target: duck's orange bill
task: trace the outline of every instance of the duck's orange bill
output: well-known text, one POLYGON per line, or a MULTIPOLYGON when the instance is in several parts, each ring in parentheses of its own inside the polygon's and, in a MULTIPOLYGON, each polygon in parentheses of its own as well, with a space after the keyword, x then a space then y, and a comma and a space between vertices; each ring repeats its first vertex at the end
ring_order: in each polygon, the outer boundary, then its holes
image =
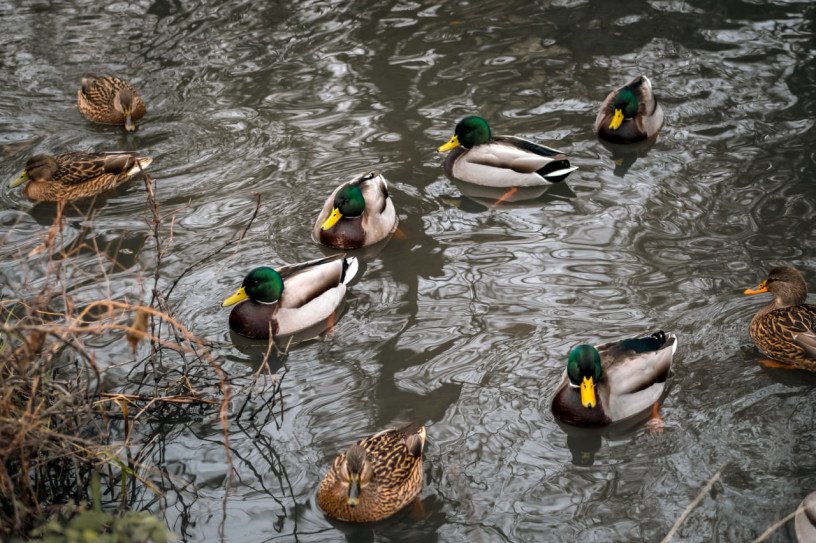
POLYGON ((339 209, 335 208, 332 211, 332 212, 328 218, 324 222, 321 227, 321 230, 325 231, 333 227, 343 216, 339 209))
POLYGON ((615 109, 615 111, 611 122, 610 123, 609 128, 613 130, 617 130, 621 125, 624 119, 624 115, 621 109, 615 109))
POLYGON ((581 398, 582 405, 587 408, 592 408, 596 406, 596 398, 594 381, 592 377, 584 377, 580 386, 581 398))
POLYGON ((457 147, 461 144, 458 139, 458 136, 454 135, 449 141, 442 145, 438 148, 438 152, 443 152, 448 151, 457 147))
POLYGON ((744 293, 746 295, 752 295, 764 293, 768 292, 767 284, 767 280, 759 284, 756 288, 752 289, 750 288, 745 290, 744 293))

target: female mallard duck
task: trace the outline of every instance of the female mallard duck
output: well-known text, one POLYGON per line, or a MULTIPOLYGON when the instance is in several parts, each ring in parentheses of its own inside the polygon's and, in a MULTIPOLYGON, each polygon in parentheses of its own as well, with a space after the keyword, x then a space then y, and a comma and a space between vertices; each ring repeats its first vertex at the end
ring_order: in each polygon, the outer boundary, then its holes
POLYGON ((422 457, 426 434, 424 426, 407 425, 401 428, 385 430, 359 441, 335 458, 331 468, 322 481, 317 492, 317 503, 328 516, 348 522, 371 522, 384 519, 394 514, 414 499, 421 491, 423 475, 422 457))
POLYGON ((128 132, 136 131, 136 121, 140 120, 146 113, 146 107, 134 87, 125 81, 113 76, 98 76, 87 74, 83 77, 81 87, 77 93, 77 101, 79 110, 88 120, 98 123, 116 125, 123 125, 128 132))
POLYGON ((384 239, 393 233, 397 227, 398 219, 393 202, 388 192, 386 180, 377 172, 370 172, 341 185, 330 195, 317 219, 313 231, 314 236, 321 244, 340 249, 355 249, 371 245, 384 239))
POLYGON ((758 348, 766 355, 776 361, 806 370, 816 371, 816 305, 806 304, 807 286, 801 273, 791 265, 773 268, 766 278, 756 288, 744 290, 744 294, 751 295, 769 292, 775 297, 757 312, 750 324, 749 335, 758 348))
POLYGON ((283 266, 276 270, 269 267, 258 267, 249 272, 237 292, 223 301, 222 307, 238 304, 231 312, 229 318, 230 328, 237 333, 251 339, 269 339, 270 333, 274 337, 294 334, 326 320, 331 316, 342 301, 346 292, 346 286, 355 276, 358 270, 358 263, 356 258, 339 254, 302 263, 283 266))
POLYGON ((139 173, 152 162, 152 158, 129 153, 92 154, 81 152, 53 155, 35 155, 26 162, 25 170, 8 185, 13 188, 25 183, 24 193, 31 201, 67 201, 94 196, 118 186, 139 173))
POLYGON ((492 136, 491 130, 486 120, 477 116, 469 116, 461 120, 456 126, 454 135, 449 141, 438 148, 439 152, 454 150, 445 159, 443 167, 447 177, 478 185, 499 188, 507 188, 537 186, 558 182, 566 178, 568 174, 578 168, 571 166, 567 155, 561 152, 530 141, 512 136, 492 136))
POLYGON ((592 129, 599 138, 614 143, 632 143, 656 137, 663 124, 664 118, 663 111, 653 95, 651 83, 647 77, 640 75, 625 85, 611 92, 602 104, 592 129))
POLYGON ((603 426, 618 422, 643 412, 661 399, 677 345, 676 336, 659 331, 650 336, 625 339, 595 347, 585 344, 574 347, 569 353, 564 377, 552 400, 552 412, 562 422, 578 426, 591 427, 603 426))

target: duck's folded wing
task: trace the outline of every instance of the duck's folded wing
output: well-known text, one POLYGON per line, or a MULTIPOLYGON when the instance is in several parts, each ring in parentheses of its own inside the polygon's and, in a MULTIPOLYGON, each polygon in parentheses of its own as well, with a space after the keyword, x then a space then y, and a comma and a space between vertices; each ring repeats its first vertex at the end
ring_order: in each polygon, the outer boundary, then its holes
POLYGON ((275 316, 279 327, 276 335, 287 335, 295 333, 328 319, 342 301, 346 292, 346 285, 341 283, 333 288, 323 291, 316 297, 304 304, 296 307, 281 306, 275 316))
POLYGON ((290 275, 281 274, 284 279, 284 290, 280 301, 281 309, 288 308, 296 308, 306 305, 323 294, 341 284, 343 268, 343 260, 336 255, 331 257, 311 262, 321 262, 305 268, 290 275))
POLYGON ((657 382, 662 382, 666 380, 670 370, 673 352, 672 348, 665 347, 658 351, 642 353, 630 356, 624 356, 620 361, 616 361, 605 369, 607 382, 610 382, 610 389, 613 395, 632 394, 648 388, 657 382))
POLYGON ((126 153, 106 154, 73 153, 60 156, 58 177, 63 184, 71 185, 80 183, 108 174, 118 175, 124 173, 133 173, 133 169, 138 167, 136 163, 138 157, 133 154, 126 153))
POLYGON ((569 168, 568 157, 564 153, 529 141, 509 136, 497 137, 494 142, 475 147, 468 152, 467 157, 468 161, 489 166, 509 169, 522 173, 532 173, 537 172, 554 161, 566 160, 569 168))

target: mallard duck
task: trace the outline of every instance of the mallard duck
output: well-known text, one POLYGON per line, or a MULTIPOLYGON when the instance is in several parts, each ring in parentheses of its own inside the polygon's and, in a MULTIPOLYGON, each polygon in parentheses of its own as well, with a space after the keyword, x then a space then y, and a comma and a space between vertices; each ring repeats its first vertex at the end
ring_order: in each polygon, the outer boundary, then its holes
POLYGON ((58 155, 37 155, 28 159, 24 171, 8 185, 13 188, 25 183, 24 193, 31 201, 67 201, 94 196, 118 186, 142 171, 152 162, 152 158, 129 153, 92 154, 81 152, 76 152, 58 155))
POLYGON ((577 168, 571 166, 567 155, 561 152, 530 141, 512 136, 492 136, 491 130, 486 120, 477 116, 467 116, 455 126, 455 134, 449 141, 438 148, 438 152, 452 151, 446 158, 443 165, 447 177, 474 184, 498 188, 530 187, 559 182, 577 168))
POLYGON ((595 427, 616 423, 645 411, 661 399, 677 345, 676 336, 659 331, 648 336, 632 338, 604 344, 596 347, 586 344, 577 345, 569 353, 564 377, 555 394, 552 403, 552 411, 559 420, 576 426, 595 427))
POLYGON ((749 334, 754 343, 767 356, 779 362, 810 371, 816 371, 816 305, 806 304, 807 286, 801 273, 791 265, 773 268, 766 278, 756 288, 744 290, 744 294, 753 295, 768 292, 773 294, 773 299, 759 310, 750 323, 749 334))
POLYGON ((394 514, 414 499, 421 492, 423 476, 422 457, 426 434, 424 426, 409 425, 401 428, 388 429, 360 440, 336 457, 330 469, 323 479, 317 492, 317 503, 328 516, 348 522, 371 522, 384 519, 394 514))
POLYGON ((802 510, 796 513, 794 522, 797 539, 799 543, 813 543, 816 539, 816 492, 811 492, 800 504, 802 510))
POLYGON ((398 219, 393 202, 388 192, 386 179, 375 170, 341 185, 330 195, 317 219, 313 231, 314 238, 324 245, 340 249, 355 249, 371 245, 384 239, 394 232, 398 223, 398 219))
POLYGON ((650 138, 656 137, 664 121, 664 115, 661 107, 657 102, 652 91, 651 83, 646 76, 640 75, 621 87, 611 92, 602 103, 593 127, 593 131, 599 138, 614 143, 634 143, 650 138))
POLYGON ((355 276, 359 268, 356 258, 338 254, 301 263, 283 266, 276 270, 270 267, 258 267, 249 272, 237 292, 223 301, 222 307, 238 304, 231 312, 229 318, 230 328, 237 333, 251 339, 268 339, 270 334, 274 337, 294 334, 328 319, 343 300, 348 284, 355 276))
POLYGON ((146 107, 135 88, 127 82, 114 76, 97 76, 87 73, 82 79, 81 87, 77 93, 77 100, 79 111, 90 121, 104 124, 123 125, 128 132, 136 131, 136 121, 140 120, 146 113, 146 107))

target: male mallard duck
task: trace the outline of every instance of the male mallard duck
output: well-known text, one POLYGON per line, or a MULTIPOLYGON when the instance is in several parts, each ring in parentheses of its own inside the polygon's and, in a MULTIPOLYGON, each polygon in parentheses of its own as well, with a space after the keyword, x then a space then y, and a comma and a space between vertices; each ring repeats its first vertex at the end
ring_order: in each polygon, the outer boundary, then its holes
POLYGON ((477 116, 469 116, 461 120, 456 126, 454 135, 449 141, 438 148, 439 152, 454 150, 445 159, 443 166, 446 176, 466 182, 490 187, 507 188, 536 186, 559 182, 577 168, 571 166, 567 155, 561 152, 530 141, 512 136, 492 136, 490 127, 485 119, 477 116))
POLYGON ((25 183, 24 193, 31 201, 54 201, 63 200, 67 201, 94 196, 117 186, 139 173, 152 162, 152 158, 129 153, 92 154, 81 152, 53 155, 37 155, 28 159, 24 171, 8 185, 13 188, 25 183))
POLYGON ((321 244, 340 249, 355 249, 371 245, 384 239, 393 233, 397 227, 398 219, 393 202, 388 192, 386 180, 378 172, 374 171, 358 177, 341 185, 330 195, 317 219, 313 231, 314 236, 321 244))
POLYGON ((749 334, 752 340, 763 353, 774 360, 806 370, 816 371, 816 305, 806 304, 807 286, 801 273, 791 265, 773 268, 766 278, 754 289, 745 289, 744 294, 751 295, 769 292, 775 297, 757 312, 750 323, 749 334))
POLYGON ((795 532, 799 543, 811 543, 816 541, 816 492, 810 492, 804 499, 799 506, 803 509, 795 515, 795 532))
POLYGON ((385 430, 359 441, 335 458, 331 468, 322 480, 317 493, 317 503, 330 517, 349 522, 371 522, 381 520, 394 514, 414 499, 421 491, 423 476, 422 457, 426 434, 424 426, 407 425, 401 428, 385 430))
POLYGON ((283 266, 276 270, 270 267, 258 267, 249 272, 237 292, 223 301, 222 308, 242 302, 231 311, 229 318, 230 328, 237 333, 251 339, 268 339, 270 334, 274 337, 294 334, 328 319, 341 303, 346 292, 346 286, 355 276, 358 270, 358 263, 356 258, 339 254, 302 263, 283 266))
POLYGON ((134 87, 125 81, 113 76, 98 76, 87 74, 83 77, 81 87, 77 93, 77 100, 79 111, 90 121, 103 124, 122 125, 130 132, 137 130, 135 122, 142 118, 146 112, 145 105, 134 87))
POLYGON ((552 400, 552 411, 557 418, 566 423, 578 426, 603 426, 621 421, 644 411, 659 401, 664 390, 677 342, 675 335, 658 331, 650 336, 625 339, 595 347, 585 344, 574 347, 569 353, 564 377, 552 400))
POLYGON ((640 75, 621 87, 611 92, 606 98, 601 106, 593 127, 593 131, 599 138, 614 143, 632 143, 655 137, 663 125, 664 117, 663 111, 653 95, 651 83, 647 77, 640 75))

